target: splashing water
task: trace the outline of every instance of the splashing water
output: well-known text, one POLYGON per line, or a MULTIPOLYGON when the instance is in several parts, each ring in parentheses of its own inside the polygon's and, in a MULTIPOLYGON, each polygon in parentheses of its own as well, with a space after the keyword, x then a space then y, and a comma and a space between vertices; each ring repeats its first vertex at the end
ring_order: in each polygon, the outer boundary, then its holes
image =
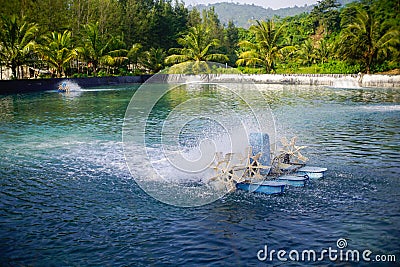
POLYGON ((62 96, 68 99, 79 97, 83 91, 81 87, 76 83, 69 80, 62 80, 57 86, 59 94, 64 95, 62 96))
POLYGON ((256 132, 268 133, 271 139, 275 139, 275 129, 274 120, 262 94, 253 88, 254 84, 250 82, 244 77, 237 75, 234 83, 230 75, 205 74, 199 75, 168 75, 158 74, 149 79, 137 90, 128 107, 125 116, 123 131, 124 151, 128 166, 134 179, 148 194, 161 201, 173 205, 190 207, 203 205, 212 202, 226 194, 230 189, 221 184, 211 188, 206 182, 218 174, 211 168, 217 159, 217 154, 228 155, 235 154, 244 156, 246 150, 249 146, 249 134, 256 132), (216 188, 227 188, 220 191, 216 188))
POLYGON ((82 90, 82 88, 76 83, 72 81, 67 79, 68 80, 63 80, 58 84, 58 88, 67 88, 69 92, 81 92, 82 90))

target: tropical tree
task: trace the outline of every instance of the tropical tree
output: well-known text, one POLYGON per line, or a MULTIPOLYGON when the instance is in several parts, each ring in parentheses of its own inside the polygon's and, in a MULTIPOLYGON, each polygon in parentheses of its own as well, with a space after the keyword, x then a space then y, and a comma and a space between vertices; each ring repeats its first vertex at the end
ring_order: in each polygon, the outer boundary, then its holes
POLYGON ((233 22, 229 21, 227 27, 225 31, 224 46, 225 53, 228 57, 229 59, 229 63, 232 67, 238 59, 237 55, 237 51, 239 38, 239 32, 238 28, 236 28, 233 22))
POLYGON ((163 69, 164 67, 164 63, 166 55, 165 51, 161 48, 155 49, 157 48, 150 48, 149 51, 142 53, 140 62, 142 66, 143 66, 152 73, 156 73, 163 69))
POLYGON ((380 25, 378 21, 376 21, 373 15, 365 9, 358 8, 355 15, 353 22, 349 23, 343 31, 341 35, 341 48, 339 51, 342 56, 346 59, 352 59, 359 60, 364 64, 366 72, 370 73, 372 65, 381 57, 386 57, 391 52, 398 53, 396 46, 398 46, 400 42, 400 32, 398 28, 393 27, 387 30, 380 32, 380 25))
POLYGON ((324 28, 321 30, 326 32, 326 33, 337 30, 339 28, 340 18, 340 14, 338 10, 340 6, 337 0, 319 0, 310 13, 310 17, 314 20, 314 26, 316 31, 321 26, 324 28))
POLYGON ((308 39, 304 41, 304 42, 297 51, 298 59, 299 59, 299 63, 303 65, 309 66, 316 63, 316 50, 312 42, 312 39, 308 39))
POLYGON ((38 31, 38 26, 33 23, 29 23, 23 18, 20 20, 14 15, 10 17, 6 16, 1 16, 0 41, 0 57, 7 67, 11 68, 13 78, 18 78, 18 74, 17 71, 19 67, 29 62, 30 60, 36 44, 35 40, 36 34, 38 31))
POLYGON ((98 69, 99 64, 102 60, 103 62, 107 60, 107 53, 109 52, 109 48, 111 40, 106 41, 100 34, 99 27, 99 23, 93 24, 91 23, 84 26, 83 37, 83 41, 84 45, 81 53, 83 57, 88 63, 90 65, 92 65, 94 75, 96 76, 98 69))
POLYGON ((139 59, 142 52, 142 45, 138 43, 134 43, 128 52, 127 56, 129 60, 130 64, 132 64, 133 72, 135 73, 138 68, 139 59))
POLYGON ((61 77, 64 73, 65 67, 72 59, 77 57, 78 55, 79 48, 74 48, 73 43, 71 37, 71 32, 66 29, 63 33, 53 32, 48 36, 46 36, 44 44, 39 46, 38 49, 39 52, 42 56, 43 60, 56 69, 57 77, 61 77))
POLYGON ((332 46, 326 38, 322 39, 318 42, 318 46, 316 48, 316 60, 323 64, 327 62, 330 58, 331 52, 331 48, 332 46))
POLYGON ((209 37, 209 39, 217 39, 219 43, 223 43, 224 35, 224 27, 221 23, 216 12, 214 7, 210 7, 209 9, 203 9, 202 14, 202 24, 204 29, 207 29, 207 33, 209 37))
POLYGON ((304 13, 291 17, 287 17, 282 20, 285 24, 285 29, 283 32, 284 39, 288 41, 292 45, 299 45, 311 35, 314 33, 314 22, 310 15, 306 13, 304 13))
POLYGON ((107 66, 107 73, 111 74, 110 73, 110 68, 114 70, 125 65, 125 67, 127 62, 128 64, 128 60, 127 53, 128 55, 128 50, 124 49, 125 45, 125 43, 123 40, 123 36, 111 37, 113 36, 111 36, 108 47, 108 51, 105 55, 101 57, 100 62, 103 65, 107 66))
POLYGON ((187 62, 194 61, 198 62, 203 61, 207 61, 226 62, 229 60, 227 56, 222 54, 216 53, 211 53, 211 48, 217 46, 220 42, 216 39, 209 39, 209 30, 202 25, 198 25, 198 26, 190 28, 187 34, 183 37, 178 39, 178 43, 184 48, 174 48, 169 50, 174 54, 167 57, 165 61, 168 64, 174 64, 187 62))
POLYGON ((175 4, 172 4, 172 1, 161 0, 154 1, 153 7, 147 15, 146 19, 147 23, 143 23, 148 26, 148 33, 146 37, 149 47, 168 49, 177 46, 177 39, 181 34, 181 33, 187 29, 187 20, 188 12, 183 3, 179 1, 175 1, 175 4))
POLYGON ((255 34, 255 42, 248 41, 246 40, 239 42, 239 45, 244 51, 240 53, 239 58, 237 61, 237 65, 243 65, 257 67, 259 66, 265 68, 267 73, 271 73, 275 68, 276 60, 280 57, 285 50, 292 50, 295 48, 293 47, 280 44, 280 39, 284 25, 283 24, 277 28, 273 20, 261 21, 256 20, 256 25, 252 25, 249 30, 255 34))

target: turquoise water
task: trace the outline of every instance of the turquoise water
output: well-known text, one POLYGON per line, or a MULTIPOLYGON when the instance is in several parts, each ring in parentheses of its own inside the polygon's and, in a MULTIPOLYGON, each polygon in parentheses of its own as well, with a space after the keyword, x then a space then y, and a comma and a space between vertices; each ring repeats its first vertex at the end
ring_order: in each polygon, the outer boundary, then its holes
MULTIPOLYGON (((0 265, 67 266, 120 266, 177 265, 250 266, 267 264, 257 259, 257 252, 266 245, 271 249, 297 250, 335 248, 338 238, 346 238, 349 249, 371 250, 374 254, 394 254, 400 261, 400 153, 400 89, 351 89, 266 85, 258 87, 270 103, 275 118, 278 136, 298 136, 300 144, 309 146, 304 153, 310 160, 310 164, 330 168, 325 178, 314 181, 305 188, 290 188, 284 195, 270 196, 240 192, 229 194, 213 203, 195 208, 180 208, 164 204, 147 195, 136 183, 126 166, 122 149, 122 126, 127 105, 138 85, 92 89, 68 95, 51 92, 0 96, 0 265)), ((171 96, 169 102, 159 106, 152 117, 156 123, 163 118, 164 107, 179 100, 171 96)), ((312 263, 317 266, 339 264, 327 261, 312 263)), ((309 266, 311 262, 296 262, 291 264, 309 266)), ((288 264, 274 259, 275 266, 288 264)), ((261 99, 258 105, 267 105, 261 99)))

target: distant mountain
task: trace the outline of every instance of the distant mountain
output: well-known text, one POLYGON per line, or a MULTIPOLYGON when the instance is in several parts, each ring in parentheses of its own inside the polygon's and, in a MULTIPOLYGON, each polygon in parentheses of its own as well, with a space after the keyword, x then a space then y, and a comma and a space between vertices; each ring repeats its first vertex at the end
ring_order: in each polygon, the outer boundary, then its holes
MULTIPOLYGON (((212 4, 206 5, 201 4, 195 6, 198 10, 209 9, 210 7, 214 7, 215 11, 218 15, 220 20, 223 24, 227 25, 229 21, 233 21, 236 26, 239 27, 248 28, 251 24, 251 20, 264 20, 276 16, 281 17, 294 16, 305 12, 309 13, 313 9, 314 5, 306 5, 298 7, 298 6, 277 9, 275 10, 271 8, 265 8, 260 6, 245 4, 223 2, 221 3, 212 4)), ((339 0, 338 2, 342 4, 346 4, 355 0, 339 0)))

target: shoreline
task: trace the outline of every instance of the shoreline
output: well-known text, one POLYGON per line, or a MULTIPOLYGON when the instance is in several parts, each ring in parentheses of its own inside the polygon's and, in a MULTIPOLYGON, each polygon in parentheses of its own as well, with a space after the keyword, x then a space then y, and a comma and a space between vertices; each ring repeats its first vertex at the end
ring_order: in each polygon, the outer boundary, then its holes
POLYGON ((375 87, 396 88, 400 88, 400 75, 365 74, 262 74, 258 75, 247 75, 248 78, 255 83, 278 84, 312 85, 318 85, 347 88, 362 87, 375 87))
MULTIPOLYGON (((294 85, 329 86, 341 88, 369 87, 376 88, 382 87, 385 88, 400 88, 400 75, 366 74, 277 74, 242 74, 245 79, 258 84, 289 84, 294 85)), ((0 80, 0 94, 9 94, 35 92, 51 90, 57 90, 58 86, 61 82, 66 80, 77 84, 82 87, 93 87, 107 85, 127 84, 138 83, 143 83, 153 75, 141 75, 139 76, 99 77, 77 78, 62 78, 40 79, 10 80, 0 80)), ((230 81, 235 82, 237 79, 235 74, 220 74, 225 82, 230 81)))

